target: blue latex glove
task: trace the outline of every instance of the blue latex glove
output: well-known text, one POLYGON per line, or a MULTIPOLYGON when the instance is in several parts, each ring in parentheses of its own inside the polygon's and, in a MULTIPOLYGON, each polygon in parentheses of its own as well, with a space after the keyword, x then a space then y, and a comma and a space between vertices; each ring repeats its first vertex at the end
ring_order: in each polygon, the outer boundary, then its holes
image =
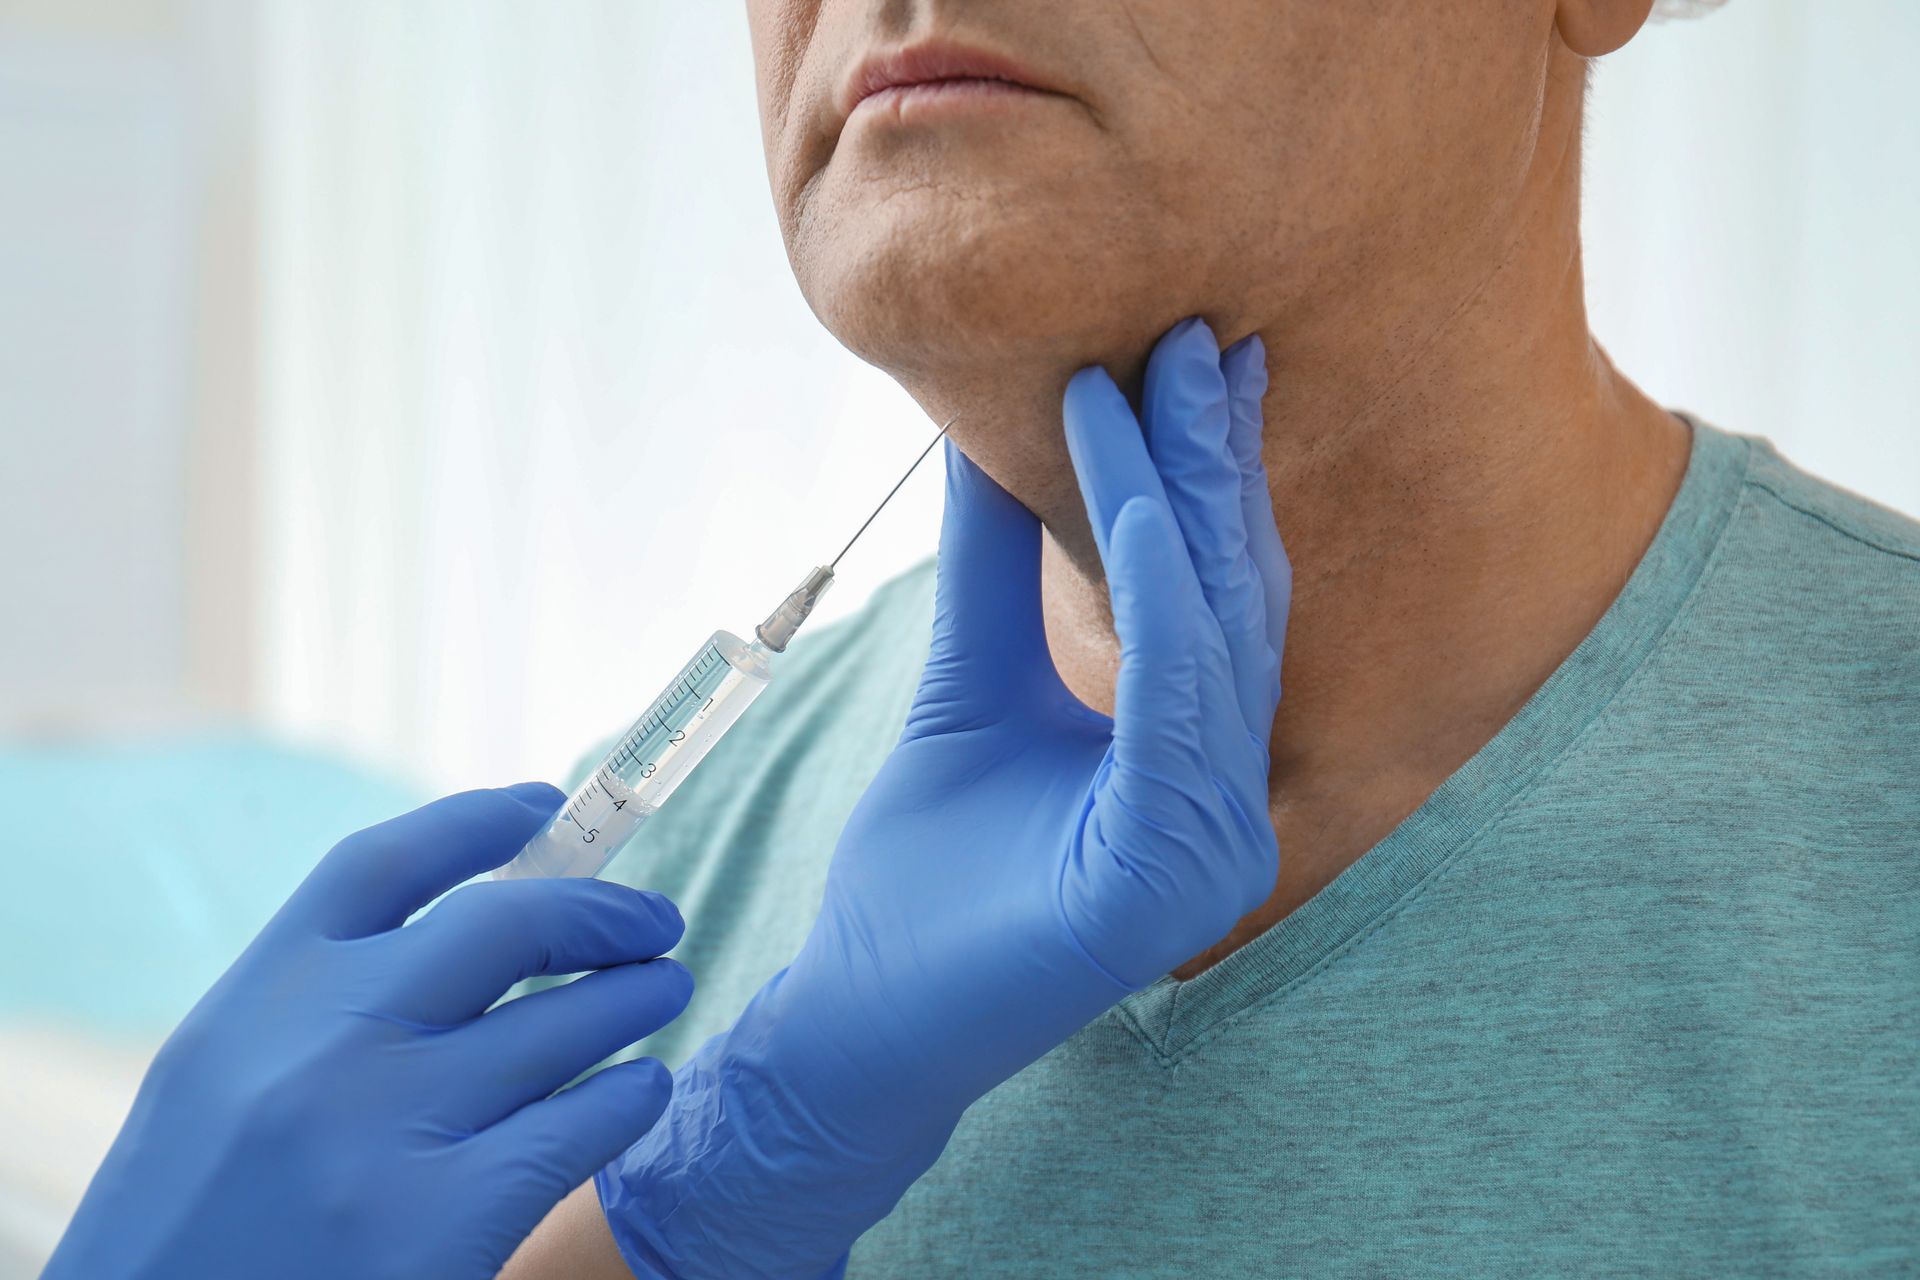
POLYGON ((665 897, 595 880, 519 880, 462 887, 413 924, 401 924, 438 894, 510 859, 565 799, 545 783, 456 795, 345 839, 326 857, 159 1051, 122 1129, 44 1275, 47 1280, 125 1280, 132 1277, 490 1277, 557 1200, 647 1130, 667 1101, 672 1080, 654 1060, 616 1066, 548 1099, 582 1071, 677 1016, 692 990, 685 968, 657 957, 679 939, 683 922, 665 897), (601 970, 576 982, 488 1009, 511 985, 527 976, 601 970))
POLYGON ((1059 681, 1045 641, 1040 602, 1040 527, 1033 516, 951 447, 932 649, 903 737, 852 814, 834 854, 820 914, 798 957, 758 993, 733 1027, 706 1044, 679 1073, 667 1116, 640 1144, 596 1179, 602 1204, 626 1262, 642 1277, 821 1276, 938 1156, 965 1107, 1120 1000, 1216 942, 1272 892, 1278 867, 1266 774, 1290 581, 1259 457, 1265 356, 1255 339, 1222 356, 1206 325, 1189 320, 1160 341, 1148 364, 1142 426, 1103 370, 1082 370, 1064 394, 1066 435, 1108 579, 1121 652, 1114 720, 1084 707, 1059 681))

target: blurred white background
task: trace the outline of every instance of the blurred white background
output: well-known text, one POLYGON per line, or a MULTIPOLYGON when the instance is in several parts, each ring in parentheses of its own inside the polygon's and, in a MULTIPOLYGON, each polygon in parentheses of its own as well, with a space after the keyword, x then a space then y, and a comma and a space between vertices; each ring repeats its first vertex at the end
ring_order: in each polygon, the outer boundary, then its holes
MULTIPOLYGON (((745 628, 851 529, 933 430, 902 392, 839 348, 811 317, 788 272, 766 188, 742 6, 555 0, 0 0, 0 804, 46 817, 46 836, 0 835, 12 882, 0 945, 23 945, 41 916, 137 940, 174 982, 131 996, 124 957, 7 955, 26 992, 0 1001, 0 1023, 37 1028, 1 1045, 0 1275, 29 1274, 118 1120, 140 1057, 318 849, 304 846, 434 790, 565 774, 589 744, 620 727, 712 627, 745 628), (32 871, 100 776, 120 785, 115 849, 85 898, 45 902, 32 871), (247 776, 242 824, 224 791, 200 821, 160 829, 125 787, 166 795, 183 750, 203 775, 247 776), (248 835, 210 872, 206 831, 248 835), (263 743, 292 755, 277 773, 258 766, 263 743)), ((1920 118, 1906 84, 1920 19, 1914 0, 1732 0, 1719 14, 1654 28, 1598 71, 1588 137, 1589 283, 1596 328, 1622 365, 1665 402, 1775 442, 1800 464, 1896 507, 1920 513, 1920 247, 1920 118)), ((940 478, 930 463, 848 561, 830 615, 934 548, 940 478)))
MULTIPOLYGON (((9 541, 41 549, 4 567, 4 598, 37 600, 27 633, 0 642, 0 723, 65 729, 235 713, 444 788, 563 774, 597 737, 620 728, 709 630, 750 628, 817 558, 833 552, 933 430, 892 382, 849 356, 813 321, 788 272, 766 189, 743 13, 736 5, 233 2, 229 0, 52 1, 15 19, 0 50, 0 231, 0 415, 32 445, 3 482, 9 541)), ((826 617, 930 550, 937 523, 938 474, 926 474, 849 561, 826 617)))

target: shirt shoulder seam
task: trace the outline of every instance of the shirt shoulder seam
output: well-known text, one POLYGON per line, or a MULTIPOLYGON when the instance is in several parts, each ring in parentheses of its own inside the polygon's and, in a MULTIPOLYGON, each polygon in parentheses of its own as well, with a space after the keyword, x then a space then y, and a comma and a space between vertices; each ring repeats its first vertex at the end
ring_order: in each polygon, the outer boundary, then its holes
POLYGON ((1920 565, 1920 550, 1890 544, 1846 523, 1836 517, 1816 509, 1810 504, 1790 496, 1764 478, 1748 475, 1746 483, 1751 487, 1764 491, 1782 505, 1807 517, 1848 539, 1873 550, 1915 563, 1920 565))

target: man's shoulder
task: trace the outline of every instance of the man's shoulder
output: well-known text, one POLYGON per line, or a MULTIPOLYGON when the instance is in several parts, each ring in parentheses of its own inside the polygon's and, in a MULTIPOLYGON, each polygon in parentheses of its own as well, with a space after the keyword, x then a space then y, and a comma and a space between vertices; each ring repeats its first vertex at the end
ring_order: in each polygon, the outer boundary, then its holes
MULTIPOLYGON (((1764 438, 1741 436, 1747 449, 1736 512, 1693 600, 1674 630, 1657 695, 1685 714, 1672 730, 1695 743, 1718 727, 1744 743, 1791 743, 1794 757, 1825 777, 1868 776, 1859 767, 1863 755, 1908 768, 1920 754, 1920 522, 1794 465, 1764 438)), ((1906 784, 1903 791, 1920 805, 1920 790, 1906 784)))
POLYGON ((1747 486, 1798 517, 1820 527, 1803 530, 1814 542, 1838 537, 1865 553, 1859 562, 1909 580, 1920 575, 1920 521, 1804 470, 1786 458, 1766 438, 1750 437, 1752 453, 1746 476, 1747 486))
POLYGON ((1827 664, 1853 656, 1876 658, 1899 669, 1906 681, 1888 691, 1920 696, 1920 521, 1802 469, 1762 437, 1739 437, 1749 446, 1739 513, 1715 573, 1724 605, 1737 609, 1745 624, 1737 629, 1753 644, 1781 643, 1799 645, 1793 656, 1802 663, 1827 664))

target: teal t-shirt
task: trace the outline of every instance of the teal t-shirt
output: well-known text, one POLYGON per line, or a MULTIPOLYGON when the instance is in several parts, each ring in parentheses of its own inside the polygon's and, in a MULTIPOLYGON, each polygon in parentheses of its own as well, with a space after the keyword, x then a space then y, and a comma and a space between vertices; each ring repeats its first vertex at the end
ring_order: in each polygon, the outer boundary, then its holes
MULTIPOLYGON (((852 1252, 851 1277, 1485 1276, 1920 1272, 1920 525, 1798 471, 1764 442, 1696 425, 1684 484, 1643 561, 1599 624, 1507 725, 1394 831, 1303 908, 1192 981, 1164 980, 1126 1000, 970 1109, 940 1162, 852 1252)), ((796 644, 758 705, 607 874, 673 895, 691 923, 679 953, 699 979, 688 1014, 642 1048, 675 1063, 725 1024, 804 939, 841 824, 899 733, 927 646, 933 574, 924 566, 880 589, 862 615, 796 644)))

